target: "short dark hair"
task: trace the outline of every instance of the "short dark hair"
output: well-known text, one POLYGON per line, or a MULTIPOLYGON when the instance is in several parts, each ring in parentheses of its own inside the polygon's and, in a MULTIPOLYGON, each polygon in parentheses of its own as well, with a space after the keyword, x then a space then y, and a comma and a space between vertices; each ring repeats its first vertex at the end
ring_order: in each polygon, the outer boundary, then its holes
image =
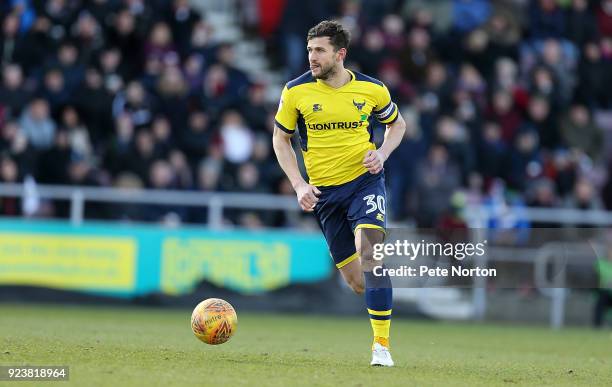
POLYGON ((350 33, 338 21, 332 20, 324 20, 309 30, 307 36, 307 41, 319 37, 330 37, 330 42, 336 51, 342 48, 348 48, 350 41, 350 33))

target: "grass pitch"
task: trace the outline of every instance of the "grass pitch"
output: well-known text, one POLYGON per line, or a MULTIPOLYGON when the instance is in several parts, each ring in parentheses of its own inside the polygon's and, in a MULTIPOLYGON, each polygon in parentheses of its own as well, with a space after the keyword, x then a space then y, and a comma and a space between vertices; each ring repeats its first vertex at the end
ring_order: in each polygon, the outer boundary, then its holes
MULTIPOLYGON (((544 328, 473 324, 458 324, 393 320, 391 344, 396 368, 369 368, 371 334, 367 318, 332 318, 316 316, 259 315, 240 313, 237 333, 228 343, 218 346, 207 346, 196 339, 190 331, 190 310, 178 310, 68 306, 0 305, 0 365, 70 365, 70 382, 61 384, 88 386, 269 386, 462 386, 561 385, 612 386, 612 332, 581 329, 567 329, 557 332, 544 328)), ((20 382, 18 386, 41 385, 34 382, 20 382)), ((13 382, 0 382, 5 385, 16 386, 13 382)))

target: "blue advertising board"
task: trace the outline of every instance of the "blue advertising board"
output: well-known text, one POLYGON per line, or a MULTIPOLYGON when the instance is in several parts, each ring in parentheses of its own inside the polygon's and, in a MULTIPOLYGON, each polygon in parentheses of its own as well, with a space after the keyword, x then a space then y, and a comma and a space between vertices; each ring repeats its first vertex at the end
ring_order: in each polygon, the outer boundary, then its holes
POLYGON ((311 283, 327 279, 333 272, 333 265, 321 234, 283 231, 251 231, 237 230, 215 231, 199 228, 182 227, 170 229, 152 225, 108 223, 86 223, 80 226, 73 226, 66 222, 22 220, 0 220, 0 285, 17 285, 38 286, 126 297, 161 292, 171 295, 189 294, 202 280, 243 293, 260 293, 299 283, 311 283))

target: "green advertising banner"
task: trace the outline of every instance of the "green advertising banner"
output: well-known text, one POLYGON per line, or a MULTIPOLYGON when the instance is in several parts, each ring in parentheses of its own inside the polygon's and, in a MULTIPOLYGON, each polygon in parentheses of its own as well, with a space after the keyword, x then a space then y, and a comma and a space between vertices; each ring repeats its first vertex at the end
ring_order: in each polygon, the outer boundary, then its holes
POLYGON ((288 232, 213 231, 197 228, 168 229, 152 225, 104 223, 86 223, 81 226, 73 226, 65 222, 46 222, 23 220, 0 220, 0 285, 22 285, 47 287, 119 296, 134 296, 159 292, 174 295, 190 293, 202 280, 243 293, 260 293, 299 283, 311 283, 326 279, 333 273, 333 265, 324 240, 319 234, 288 232))

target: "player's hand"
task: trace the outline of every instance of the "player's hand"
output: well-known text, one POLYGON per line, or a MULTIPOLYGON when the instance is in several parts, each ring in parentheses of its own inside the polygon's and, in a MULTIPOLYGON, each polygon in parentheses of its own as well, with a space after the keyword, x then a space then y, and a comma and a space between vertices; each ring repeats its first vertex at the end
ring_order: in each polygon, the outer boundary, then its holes
POLYGON ((367 168, 369 172, 373 174, 377 174, 381 172, 383 168, 384 163, 386 160, 386 156, 382 151, 378 150, 369 150, 366 154, 364 158, 363 164, 365 168, 367 168))
POLYGON ((303 182, 295 188, 298 201, 303 211, 308 212, 313 212, 314 208, 319 200, 319 196, 321 193, 316 187, 305 182, 303 182))

